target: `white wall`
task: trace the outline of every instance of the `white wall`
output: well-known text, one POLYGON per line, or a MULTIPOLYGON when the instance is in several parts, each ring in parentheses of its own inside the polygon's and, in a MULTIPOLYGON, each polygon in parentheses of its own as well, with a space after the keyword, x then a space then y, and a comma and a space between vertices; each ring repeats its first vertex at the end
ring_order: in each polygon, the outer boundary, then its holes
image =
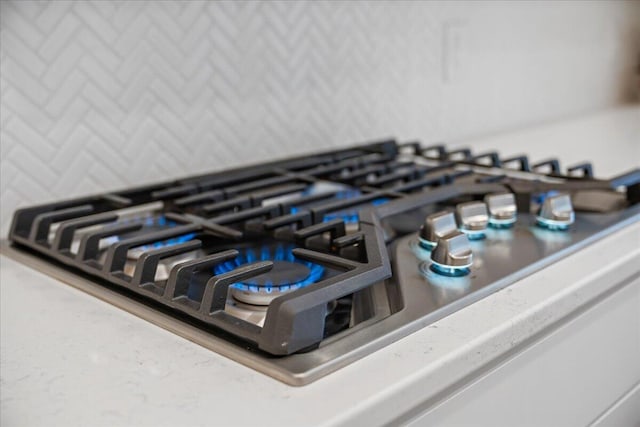
POLYGON ((2 233, 6 232, 11 212, 19 206, 217 169, 389 135, 426 140, 453 139, 522 126, 617 104, 632 99, 634 74, 640 55, 640 2, 410 2, 252 3, 194 2, 56 2, 1 1, 0 6, 1 115, 0 120, 0 182, 2 233))

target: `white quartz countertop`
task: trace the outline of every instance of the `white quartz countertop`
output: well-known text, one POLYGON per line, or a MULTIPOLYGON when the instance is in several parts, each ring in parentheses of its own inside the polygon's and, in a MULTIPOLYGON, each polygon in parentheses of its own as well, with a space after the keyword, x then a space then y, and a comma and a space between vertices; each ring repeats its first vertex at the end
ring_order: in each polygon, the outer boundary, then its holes
MULTIPOLYGON (((291 387, 234 362, 6 257, 0 256, 0 418, 2 427, 15 426, 226 425, 296 426, 307 425, 346 424, 370 425, 393 422, 396 414, 445 395, 460 380, 485 371, 527 343, 528 338, 549 327, 605 292, 616 279, 639 273, 640 267, 640 223, 634 223, 603 240, 470 306, 305 387, 291 387)), ((556 155, 568 165, 589 159, 594 162, 596 174, 605 177, 640 165, 640 106, 616 109, 526 130, 453 144, 468 144, 479 151, 495 147, 505 154, 529 153, 534 160, 556 155)))

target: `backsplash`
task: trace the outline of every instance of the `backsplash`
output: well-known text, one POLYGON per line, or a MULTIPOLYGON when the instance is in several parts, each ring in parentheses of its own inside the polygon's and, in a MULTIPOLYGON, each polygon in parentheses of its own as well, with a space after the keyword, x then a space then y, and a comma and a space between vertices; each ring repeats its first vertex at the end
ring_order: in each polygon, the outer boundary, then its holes
POLYGON ((20 206, 162 180, 392 135, 423 140, 450 140, 507 129, 614 105, 631 99, 640 50, 640 2, 489 3, 387 2, 61 2, 1 1, 0 6, 0 147, 1 232, 6 233, 12 212, 20 206))

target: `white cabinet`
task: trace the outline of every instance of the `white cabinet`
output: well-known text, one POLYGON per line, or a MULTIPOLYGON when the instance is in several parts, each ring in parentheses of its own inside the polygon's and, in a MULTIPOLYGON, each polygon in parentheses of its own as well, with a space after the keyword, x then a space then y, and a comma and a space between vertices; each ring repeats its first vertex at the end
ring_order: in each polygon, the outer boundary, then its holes
POLYGON ((510 357, 440 404, 410 420, 410 425, 498 426, 582 426, 594 423, 604 426, 632 426, 640 424, 640 277, 636 276, 620 284, 617 291, 608 294, 579 313, 575 313, 558 328, 531 338, 532 343, 521 352, 510 357))

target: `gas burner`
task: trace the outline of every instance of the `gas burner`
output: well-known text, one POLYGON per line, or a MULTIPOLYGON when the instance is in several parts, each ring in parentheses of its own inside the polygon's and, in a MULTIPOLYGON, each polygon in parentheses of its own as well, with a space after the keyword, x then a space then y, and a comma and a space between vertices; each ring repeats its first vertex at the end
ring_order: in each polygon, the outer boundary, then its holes
POLYGON ((237 300, 246 304, 266 306, 275 298, 283 294, 309 285, 321 279, 325 272, 324 266, 296 258, 293 253, 294 246, 279 244, 275 246, 263 246, 259 252, 251 248, 243 249, 235 259, 218 265, 214 269, 214 274, 223 274, 234 270, 244 264, 260 261, 273 261, 273 267, 268 273, 262 274, 230 286, 232 296, 237 300))
MULTIPOLYGON (((98 246, 99 255, 97 260, 104 263, 107 248, 124 240, 154 232, 171 229, 180 226, 174 221, 169 220, 163 215, 156 212, 162 206, 156 205, 152 211, 146 211, 142 209, 124 209, 117 214, 118 223, 104 226, 104 230, 115 229, 128 225, 140 225, 141 229, 118 235, 113 235, 100 239, 98 246)), ((125 275, 134 275, 135 263, 144 252, 178 245, 192 240, 196 237, 196 233, 187 233, 182 235, 140 246, 134 247, 127 251, 127 262, 124 268, 125 275)), ((159 270, 155 280, 166 280, 168 276, 167 268, 171 268, 179 261, 189 260, 195 253, 190 255, 184 254, 173 260, 161 260, 158 265, 159 270)), ((100 226, 92 226, 76 232, 69 248, 71 254, 76 255, 80 248, 82 238, 86 235, 100 230, 100 226)), ((50 245, 54 240, 57 227, 52 227, 48 240, 50 245)))
MULTIPOLYGON (((183 235, 146 245, 135 247, 128 251, 127 257, 132 260, 137 260, 143 252, 150 250, 173 246, 193 240, 197 233, 188 233, 183 235)), ((144 232, 146 233, 157 230, 169 229, 177 227, 179 225, 174 221, 169 220, 163 215, 153 216, 143 218, 131 218, 124 222, 144 221, 144 232)), ((114 241, 120 240, 119 238, 114 236, 114 241)))
MULTIPOLYGON (((142 254, 148 251, 175 246, 192 240, 196 237, 196 233, 187 233, 187 234, 141 246, 131 248, 127 253, 127 261, 123 270, 126 275, 133 276, 135 272, 136 262, 142 254)), ((144 223, 144 228, 139 232, 135 232, 129 235, 123 237, 113 236, 109 239, 109 243, 116 243, 121 240, 138 235, 154 231, 164 230, 174 228, 178 226, 176 222, 169 220, 163 215, 154 215, 143 217, 138 216, 125 218, 122 223, 144 223)), ((171 269, 177 265, 203 255, 202 251, 193 251, 172 257, 159 260, 155 276, 155 281, 167 280, 171 269)))
MULTIPOLYGON (((13 219, 9 238, 15 246, 58 261, 60 265, 95 280, 95 285, 126 289, 121 298, 134 298, 198 329, 197 334, 171 324, 168 328, 286 382, 300 386, 475 301, 640 218, 640 171, 632 171, 608 180, 594 179, 590 165, 580 165, 581 175, 563 173, 556 160, 539 163, 552 165, 550 173, 540 173, 525 156, 501 159, 497 153, 475 154, 469 149, 447 150, 445 146, 422 147, 416 142, 401 147, 391 140, 332 152, 267 163, 256 166, 18 210, 13 219), (288 241, 304 251, 305 259, 295 258, 294 246, 288 241)), ((156 315, 123 303, 137 314, 154 321, 156 315)))
MULTIPOLYGON (((326 222, 338 219, 342 220, 346 225, 353 224, 357 224, 359 220, 359 212, 361 209, 361 207, 354 207, 352 208, 343 210, 329 213, 324 215, 323 221, 326 222)), ((389 201, 389 198, 377 198, 368 203, 373 206, 379 206, 389 201)), ((348 197, 341 197, 343 198, 354 198, 361 193, 357 193, 359 194, 348 197)), ((335 197, 339 199, 340 197, 335 197)))
MULTIPOLYGON (((334 184, 331 185, 322 183, 313 185, 309 189, 302 193, 303 196, 312 196, 335 192, 332 197, 332 201, 343 201, 356 199, 364 194, 359 190, 348 187, 342 185, 338 186, 334 184)), ((359 212, 363 207, 358 205, 324 214, 323 221, 328 222, 337 219, 342 220, 347 226, 357 224, 359 220, 359 212)), ((308 209, 314 207, 314 203, 303 206, 296 206, 295 204, 290 207, 290 213, 294 214, 308 209)), ((384 197, 380 197, 373 200, 365 202, 367 205, 378 206, 388 202, 390 198, 384 197)), ((326 200, 317 203, 326 203, 326 200)))

